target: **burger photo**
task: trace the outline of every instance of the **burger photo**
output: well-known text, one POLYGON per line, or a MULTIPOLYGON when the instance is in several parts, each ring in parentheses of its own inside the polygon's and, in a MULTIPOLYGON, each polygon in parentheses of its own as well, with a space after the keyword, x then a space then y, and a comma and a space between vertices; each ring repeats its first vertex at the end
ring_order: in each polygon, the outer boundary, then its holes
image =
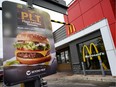
POLYGON ((51 60, 50 51, 50 47, 49 40, 44 36, 36 32, 32 31, 24 31, 26 32, 22 32, 18 34, 16 38, 16 43, 15 41, 14 46, 16 49, 15 54, 17 62, 18 61, 22 64, 37 64, 47 62, 51 60))

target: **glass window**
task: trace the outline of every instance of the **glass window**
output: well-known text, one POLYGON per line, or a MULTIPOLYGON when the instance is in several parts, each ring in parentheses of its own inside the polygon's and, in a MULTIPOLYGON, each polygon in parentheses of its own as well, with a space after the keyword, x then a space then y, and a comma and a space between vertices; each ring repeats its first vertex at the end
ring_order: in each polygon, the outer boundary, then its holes
POLYGON ((58 55, 56 55, 58 63, 70 63, 69 51, 67 50, 65 50, 59 53, 56 54, 58 55))
POLYGON ((61 59, 62 63, 65 63, 66 59, 65 61, 65 56, 64 52, 61 52, 61 59))
POLYGON ((56 56, 57 58, 57 62, 60 63, 61 63, 61 59, 60 55, 57 54, 56 56))
POLYGON ((69 63, 69 55, 68 51, 65 51, 65 54, 66 62, 69 63))
POLYGON ((79 46, 79 51, 81 62, 84 62, 85 68, 88 70, 96 69, 100 69, 100 65, 99 60, 103 61, 102 62, 102 68, 103 66, 104 70, 108 70, 109 69, 109 65, 105 49, 102 38, 100 37, 98 37, 93 39, 80 43, 79 46))

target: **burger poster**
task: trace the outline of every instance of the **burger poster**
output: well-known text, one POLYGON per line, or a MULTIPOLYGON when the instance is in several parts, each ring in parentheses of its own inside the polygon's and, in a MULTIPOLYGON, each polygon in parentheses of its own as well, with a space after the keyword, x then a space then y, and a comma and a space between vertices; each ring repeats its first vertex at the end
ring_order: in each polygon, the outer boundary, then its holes
POLYGON ((3 11, 3 54, 4 78, 4 83, 9 86, 9 85, 13 85, 16 84, 30 80, 32 80, 36 77, 39 76, 43 77, 48 75, 53 74, 56 72, 57 63, 55 55, 55 51, 54 42, 52 34, 52 30, 50 18, 49 14, 36 8, 29 8, 27 7, 29 6, 20 4, 7 1, 6 1, 2 3, 3 11))

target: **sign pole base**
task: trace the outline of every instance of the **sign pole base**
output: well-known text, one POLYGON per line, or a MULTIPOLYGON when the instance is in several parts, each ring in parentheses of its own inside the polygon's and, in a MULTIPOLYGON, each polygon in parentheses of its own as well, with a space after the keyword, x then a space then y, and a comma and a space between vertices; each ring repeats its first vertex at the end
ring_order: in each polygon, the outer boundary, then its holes
POLYGON ((24 83, 24 87, 41 87, 41 78, 39 77, 38 76, 35 80, 26 82, 24 83))

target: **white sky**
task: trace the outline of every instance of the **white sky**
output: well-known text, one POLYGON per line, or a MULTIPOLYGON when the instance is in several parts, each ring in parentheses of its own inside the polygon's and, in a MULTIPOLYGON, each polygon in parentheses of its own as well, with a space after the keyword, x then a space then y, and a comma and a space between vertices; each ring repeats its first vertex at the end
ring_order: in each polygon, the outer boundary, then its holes
MULTIPOLYGON (((64 22, 64 19, 63 14, 59 13, 49 10, 42 8, 39 7, 39 9, 43 10, 49 13, 52 20, 56 20, 59 21, 64 22)), ((3 42, 2 37, 2 11, 0 11, 0 58, 2 58, 3 54, 3 47, 2 40, 3 42)), ((62 26, 62 24, 54 23, 52 21, 52 26, 53 32, 58 29, 58 28, 62 26)), ((25 3, 19 0, 0 0, 0 7, 2 7, 2 2, 5 1, 10 1, 17 2, 20 3, 18 2, 23 3, 25 4, 25 3)), ((63 0, 66 1, 66 5, 67 5, 73 0, 63 0)), ((37 5, 37 7, 38 7, 38 6, 37 5)))
MULTIPOLYGON (((52 20, 56 20, 59 21, 64 22, 64 19, 63 14, 59 13, 46 9, 39 7, 39 9, 41 9, 49 13, 52 20)), ((54 23, 52 21, 52 26, 53 32, 58 29, 58 28, 62 26, 62 24, 54 23)), ((8 1, 19 2, 23 3, 22 2, 21 0, 0 0, 0 7, 2 7, 2 2, 4 1, 8 1)), ((67 5, 73 0, 63 0, 66 1, 66 5, 67 5)), ((37 7, 38 7, 38 6, 37 5, 37 7)))

